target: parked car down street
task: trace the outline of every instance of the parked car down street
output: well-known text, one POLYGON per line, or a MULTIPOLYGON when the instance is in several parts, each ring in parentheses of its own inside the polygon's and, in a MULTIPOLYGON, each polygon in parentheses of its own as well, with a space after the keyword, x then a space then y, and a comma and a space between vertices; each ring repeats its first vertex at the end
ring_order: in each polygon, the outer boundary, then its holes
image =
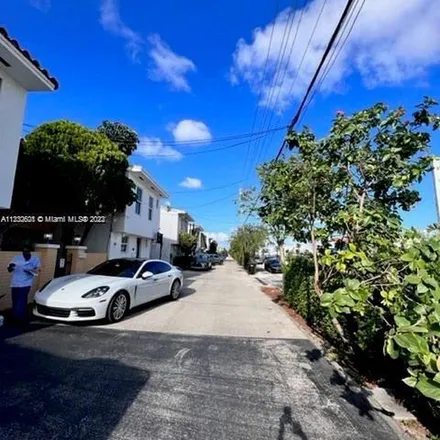
POLYGON ((191 268, 193 269, 197 269, 208 270, 212 269, 212 263, 208 255, 204 253, 200 253, 195 255, 193 264, 192 264, 191 268))
POLYGON ((271 273, 282 273, 282 268, 281 264, 279 260, 275 258, 272 258, 265 261, 264 266, 265 270, 271 273))
POLYGON ((180 295, 180 290, 183 284, 183 276, 180 270, 164 261, 160 260, 153 260, 121 258, 106 261, 84 274, 75 274, 53 279, 47 283, 36 293, 34 301, 34 316, 61 321, 86 321, 106 319, 110 322, 116 322, 122 320, 128 311, 132 308, 168 295, 173 300, 177 300, 180 295))
POLYGON ((220 265, 224 263, 224 257, 218 254, 211 254, 207 253, 208 257, 211 263, 215 265, 220 264, 220 265))

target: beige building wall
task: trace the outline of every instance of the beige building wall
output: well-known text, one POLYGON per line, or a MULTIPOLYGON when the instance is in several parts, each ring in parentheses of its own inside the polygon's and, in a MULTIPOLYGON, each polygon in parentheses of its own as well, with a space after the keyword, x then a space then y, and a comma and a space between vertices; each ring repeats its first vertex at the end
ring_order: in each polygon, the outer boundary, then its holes
MULTIPOLYGON (((35 247, 36 251, 33 255, 38 256, 41 263, 41 271, 35 279, 31 289, 31 292, 28 298, 32 303, 35 292, 48 281, 53 278, 56 264, 57 253, 59 246, 57 245, 37 245, 35 247)), ((7 267, 9 263, 15 256, 20 255, 20 252, 8 252, 2 251, 0 254, 0 311, 8 309, 12 306, 10 282, 11 280, 11 276, 7 270, 7 267)))
POLYGON ((67 246, 67 260, 70 267, 70 274, 84 273, 106 260, 107 260, 107 253, 87 253, 87 246, 67 246))
MULTIPOLYGON (((39 257, 41 264, 41 272, 34 281, 29 298, 29 302, 33 302, 34 293, 48 281, 54 278, 57 259, 58 245, 50 244, 36 244, 34 254, 39 257)), ((107 253, 87 253, 87 248, 78 246, 67 247, 71 258, 71 267, 70 272, 71 274, 88 272, 87 271, 101 263, 107 259, 107 253)), ((11 308, 12 306, 10 283, 11 276, 7 270, 8 263, 21 252, 6 252, 4 251, 0 253, 0 312, 11 308)))

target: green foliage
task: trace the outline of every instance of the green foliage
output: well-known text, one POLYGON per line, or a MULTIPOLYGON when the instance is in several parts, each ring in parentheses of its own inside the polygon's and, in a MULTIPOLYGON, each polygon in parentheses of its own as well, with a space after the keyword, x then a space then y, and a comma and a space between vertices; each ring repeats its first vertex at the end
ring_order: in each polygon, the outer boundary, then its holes
POLYGON ((332 190, 335 178, 330 165, 319 151, 320 146, 311 132, 306 128, 299 138, 303 147, 301 154, 295 155, 284 161, 274 161, 264 164, 259 170, 262 187, 260 195, 260 202, 257 212, 264 222, 276 230, 281 230, 286 235, 290 235, 296 242, 311 242, 313 229, 315 233, 315 238, 325 238, 328 234, 325 228, 325 220, 331 216, 338 207, 336 201, 332 199, 332 190))
POLYGON ((41 125, 26 136, 20 147, 12 205, 13 209, 20 212, 42 212, 66 214, 72 213, 109 214, 123 210, 135 200, 133 184, 126 174, 128 163, 127 156, 104 135, 90 130, 78 124, 66 121, 58 121, 41 125))
MULTIPOLYGON (((438 306, 440 298, 439 275, 440 241, 438 235, 426 235, 404 230, 397 211, 410 209, 419 199, 419 195, 412 187, 430 167, 430 159, 422 154, 427 149, 430 138, 424 127, 439 128, 439 117, 428 112, 433 101, 426 99, 414 114, 411 122, 402 122, 403 110, 399 109, 382 118, 384 107, 378 107, 367 115, 367 126, 378 126, 378 132, 374 135, 375 149, 356 148, 350 158, 356 165, 346 183, 346 196, 343 200, 342 209, 335 216, 331 229, 343 232, 349 239, 349 247, 333 253, 328 249, 320 260, 326 293, 322 298, 322 304, 327 307, 331 316, 348 315, 358 322, 368 322, 372 329, 375 325, 384 336, 385 351, 392 359, 402 359, 408 367, 409 376, 403 380, 406 384, 415 388, 427 397, 440 401, 440 370, 436 360, 440 358, 440 310, 438 306)), ((354 119, 339 116, 335 125, 341 129, 358 131, 357 125, 353 126, 353 122, 359 122, 357 115, 354 119)))
POLYGON ((314 290, 331 317, 336 329, 343 329, 354 350, 370 351, 378 357, 377 346, 380 341, 388 356, 405 361, 409 375, 404 382, 434 400, 440 400, 439 339, 440 261, 440 243, 437 236, 424 236, 403 230, 400 212, 411 210, 421 197, 414 187, 430 168, 431 158, 427 155, 432 131, 440 128, 440 117, 431 111, 436 102, 426 97, 412 115, 407 117, 403 108, 390 110, 382 103, 348 116, 338 112, 328 136, 318 140, 309 129, 288 134, 287 141, 294 154, 286 160, 268 163, 260 168, 261 186, 260 202, 256 209, 263 221, 273 227, 282 227, 296 241, 311 241, 313 245, 314 273, 314 290), (333 237, 344 237, 346 244, 332 248, 333 237))
POLYGON ((263 226, 246 224, 235 230, 231 236, 230 243, 230 253, 235 260, 241 265, 247 267, 250 258, 254 256, 263 246, 267 238, 267 231, 263 226))
POLYGON ((127 126, 119 122, 103 121, 101 125, 97 129, 98 132, 103 134, 110 140, 118 146, 121 152, 128 156, 130 156, 137 148, 139 142, 139 138, 136 132, 127 126))
POLYGON ((336 339, 336 334, 326 308, 320 302, 313 289, 313 270, 314 272, 313 262, 310 255, 308 256, 299 255, 292 257, 287 261, 285 271, 283 284, 284 284, 283 296, 287 303, 299 314, 304 318, 311 327, 322 333, 328 338, 332 340, 336 339))
POLYGON ((185 232, 180 232, 179 235, 179 246, 181 247, 182 251, 186 257, 187 256, 191 254, 191 253, 195 251, 197 244, 197 235, 185 232))

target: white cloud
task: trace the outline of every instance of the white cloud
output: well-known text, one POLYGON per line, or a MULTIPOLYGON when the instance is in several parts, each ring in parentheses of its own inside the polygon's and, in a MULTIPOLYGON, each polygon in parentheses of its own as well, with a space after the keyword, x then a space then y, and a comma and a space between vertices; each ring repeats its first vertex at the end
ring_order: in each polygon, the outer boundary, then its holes
MULTIPOLYGON (((437 3, 430 0, 408 0, 404 3, 400 0, 368 0, 365 4, 351 35, 327 77, 321 89, 324 92, 340 91, 344 84, 343 80, 355 72, 359 73, 364 83, 368 87, 400 85, 409 80, 423 81, 429 67, 440 63, 440 9, 437 3)), ((306 5, 304 9, 295 11, 289 8, 281 12, 274 21, 263 28, 255 28, 250 44, 242 38, 237 44, 229 77, 232 84, 247 83, 254 94, 261 95, 260 105, 283 111, 303 94, 316 68, 345 5, 345 0, 328 0, 313 38, 300 70, 298 68, 324 0, 315 0, 306 5), (283 61, 279 65, 279 76, 275 75, 279 53, 282 47, 284 31, 291 16, 294 16, 283 61), (261 83, 272 31, 273 36, 264 83, 261 83), (292 52, 290 51, 299 22, 300 26, 292 52)))
POLYGON ((149 78, 155 81, 163 81, 168 83, 174 91, 184 91, 189 92, 191 89, 186 78, 187 74, 196 70, 195 64, 189 59, 183 56, 178 55, 161 39, 159 35, 155 34, 149 37, 148 40, 151 45, 149 52, 149 55, 152 60, 152 66, 149 70, 149 78))
POLYGON ((219 245, 221 247, 222 247, 226 246, 229 242, 229 234, 224 232, 206 232, 207 237, 212 239, 216 241, 219 245))
POLYGON ((199 141, 210 141, 212 138, 211 132, 206 124, 200 121, 185 119, 187 120, 182 120, 176 124, 169 125, 169 129, 172 133, 176 142, 199 141))
POLYGON ((197 189, 202 187, 202 182, 200 179, 191 177, 187 177, 178 185, 180 186, 193 189, 197 189))
POLYGON ((104 29, 109 32, 124 39, 126 42, 126 48, 133 62, 139 62, 139 56, 142 50, 144 43, 143 39, 138 33, 134 31, 122 21, 117 5, 117 0, 102 0, 100 10, 100 22, 104 29))
POLYGON ((160 139, 156 137, 142 137, 135 153, 147 159, 151 159, 171 161, 176 161, 180 160, 183 156, 179 151, 171 147, 164 145, 160 139))
POLYGON ((41 11, 42 12, 48 12, 51 6, 51 0, 30 0, 30 2, 31 6, 41 11))

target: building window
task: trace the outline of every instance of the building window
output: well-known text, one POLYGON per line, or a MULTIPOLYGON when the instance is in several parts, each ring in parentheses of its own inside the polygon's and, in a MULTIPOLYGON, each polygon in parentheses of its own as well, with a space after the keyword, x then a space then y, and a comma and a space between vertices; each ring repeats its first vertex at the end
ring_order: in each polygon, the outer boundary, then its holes
POLYGON ((136 191, 136 195, 135 210, 136 214, 140 215, 141 214, 142 198, 142 189, 139 187, 137 187, 136 191))
POLYGON ((151 220, 152 220, 153 215, 153 211, 154 201, 153 197, 150 196, 149 198, 149 202, 148 219, 151 220))
POLYGON ((127 235, 123 235, 121 238, 121 252, 125 252, 127 251, 128 241, 128 237, 127 235))
POLYGON ((159 199, 157 199, 156 202, 156 209, 159 209, 159 199))

